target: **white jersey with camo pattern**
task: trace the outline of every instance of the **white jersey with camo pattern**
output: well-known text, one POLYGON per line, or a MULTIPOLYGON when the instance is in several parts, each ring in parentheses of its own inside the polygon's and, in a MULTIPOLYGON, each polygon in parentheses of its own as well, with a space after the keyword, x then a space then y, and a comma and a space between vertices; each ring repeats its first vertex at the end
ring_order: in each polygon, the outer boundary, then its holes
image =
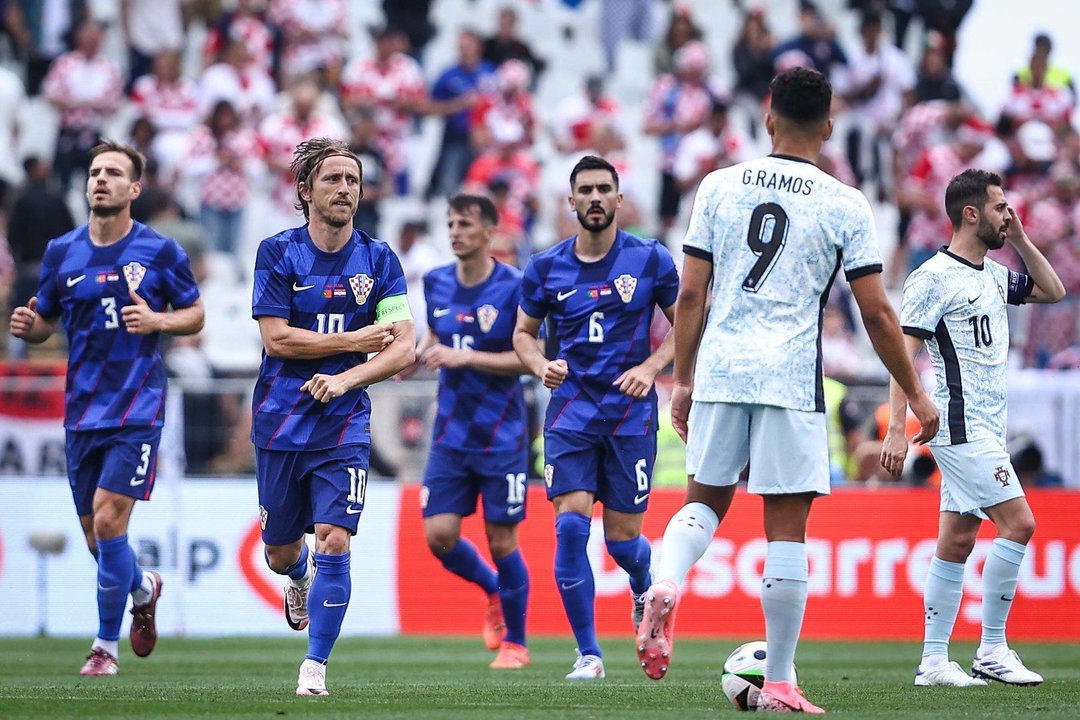
POLYGON ((992 439, 1004 445, 1007 425, 1007 377, 1006 366, 1009 348, 1009 332, 1006 304, 1021 304, 1034 285, 1027 275, 1014 272, 987 257, 980 267, 943 249, 911 273, 904 286, 900 323, 905 333, 924 340, 934 368, 936 383, 932 398, 941 415, 940 428, 930 445, 956 445, 981 439, 992 439))
POLYGON ((820 334, 824 303, 837 271, 842 266, 848 281, 881 270, 872 212, 864 196, 805 160, 773 155, 709 173, 699 186, 684 246, 685 253, 713 262, 712 300, 696 363, 693 397, 695 401, 761 404, 803 411, 824 411, 821 368, 820 334))

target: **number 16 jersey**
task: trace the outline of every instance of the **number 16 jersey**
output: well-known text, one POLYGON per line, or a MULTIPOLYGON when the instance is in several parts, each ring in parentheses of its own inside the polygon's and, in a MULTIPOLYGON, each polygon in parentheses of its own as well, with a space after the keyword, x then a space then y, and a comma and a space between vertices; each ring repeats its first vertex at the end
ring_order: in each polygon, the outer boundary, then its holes
POLYGON ((709 173, 699 186, 683 251, 713 263, 712 300, 696 363, 693 398, 698 401, 757 404, 824 413, 821 347, 822 316, 830 288, 841 266, 848 281, 882 270, 870 205, 858 190, 842 183, 807 161, 783 155, 772 155, 709 173))

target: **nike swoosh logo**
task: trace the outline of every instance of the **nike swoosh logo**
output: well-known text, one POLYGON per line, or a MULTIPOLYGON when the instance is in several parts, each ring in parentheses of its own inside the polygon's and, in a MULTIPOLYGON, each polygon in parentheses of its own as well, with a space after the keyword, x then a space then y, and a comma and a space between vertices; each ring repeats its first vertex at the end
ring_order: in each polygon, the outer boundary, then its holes
POLYGON ((347 602, 336 603, 332 603, 325 599, 322 606, 329 608, 342 607, 347 605, 347 602))
POLYGON ((569 590, 580 585, 585 582, 585 578, 578 581, 570 584, 562 583, 561 582, 560 587, 564 590, 569 590))
POLYGON ((1008 602, 1012 602, 1015 596, 1011 597, 1006 597, 1005 595, 1001 595, 1000 598, 1003 601, 1008 602))
POLYGON ((575 294, 578 290, 576 288, 565 292, 558 292, 556 298, 557 296, 557 301, 562 301, 575 294))
POLYGON ((634 504, 637 505, 642 503, 648 498, 650 493, 646 493, 642 495, 635 495, 634 500, 634 504))
POLYGON ((72 287, 80 282, 86 278, 85 274, 75 277, 71 277, 66 280, 67 287, 72 287))
POLYGON ((970 304, 973 303, 980 298, 982 294, 978 295, 973 298, 970 298, 966 301, 970 304))
POLYGON ((292 287, 294 292, 298 292, 313 288, 316 286, 312 285, 300 286, 294 283, 292 287))
POLYGON ((362 508, 357 508, 350 505, 346 507, 346 513, 350 515, 356 514, 360 514, 362 512, 362 508))
POLYGON ((145 478, 139 479, 133 476, 129 483, 131 487, 135 487, 140 485, 145 482, 145 478))
POLYGON ((437 318, 442 317, 450 313, 451 309, 449 308, 436 308, 433 312, 433 316, 437 318))
POLYGON ((110 591, 115 590, 115 589, 120 586, 111 586, 107 587, 100 584, 98 584, 98 589, 102 591, 110 591))
POLYGON ((517 506, 511 507, 507 509, 507 515, 513 516, 519 514, 524 510, 522 505, 517 506))

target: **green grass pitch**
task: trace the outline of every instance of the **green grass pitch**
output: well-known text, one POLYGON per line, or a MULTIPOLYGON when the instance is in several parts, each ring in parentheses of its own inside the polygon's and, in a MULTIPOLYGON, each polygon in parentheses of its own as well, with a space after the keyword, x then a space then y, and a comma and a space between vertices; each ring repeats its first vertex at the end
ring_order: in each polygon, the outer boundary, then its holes
MULTIPOLYGON (((607 680, 582 684, 562 680, 574 658, 572 638, 541 638, 532 640, 532 667, 522 671, 491 671, 486 667, 492 657, 476 638, 417 637, 390 639, 349 638, 339 641, 328 669, 329 698, 301 698, 293 695, 296 672, 307 644, 300 636, 294 639, 162 639, 151 659, 138 659, 122 644, 120 676, 82 679, 77 674, 89 642, 82 640, 0 639, 0 718, 68 718, 114 720, 122 718, 502 718, 520 720, 663 718, 682 720, 742 716, 723 698, 719 681, 723 659, 740 641, 678 640, 672 671, 662 682, 649 681, 637 666, 630 638, 604 638, 607 680)), ((1015 688, 994 684, 986 688, 916 688, 911 684, 920 646, 912 643, 802 643, 799 650, 800 679, 810 698, 838 718, 1080 718, 1080 645, 1018 645, 1025 662, 1047 678, 1040 688, 1015 688)), ((969 663, 974 646, 959 643, 952 648, 953 660, 969 663)))

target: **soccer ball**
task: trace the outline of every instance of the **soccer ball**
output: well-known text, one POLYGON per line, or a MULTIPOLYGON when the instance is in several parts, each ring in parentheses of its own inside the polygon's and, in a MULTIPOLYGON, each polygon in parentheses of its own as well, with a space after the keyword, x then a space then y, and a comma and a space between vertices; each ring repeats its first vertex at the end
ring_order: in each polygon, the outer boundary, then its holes
POLYGON ((762 641, 753 641, 742 645, 735 649, 725 661, 721 680, 723 692, 729 701, 737 708, 744 711, 756 709, 760 690, 764 682, 766 659, 766 643, 762 641))

